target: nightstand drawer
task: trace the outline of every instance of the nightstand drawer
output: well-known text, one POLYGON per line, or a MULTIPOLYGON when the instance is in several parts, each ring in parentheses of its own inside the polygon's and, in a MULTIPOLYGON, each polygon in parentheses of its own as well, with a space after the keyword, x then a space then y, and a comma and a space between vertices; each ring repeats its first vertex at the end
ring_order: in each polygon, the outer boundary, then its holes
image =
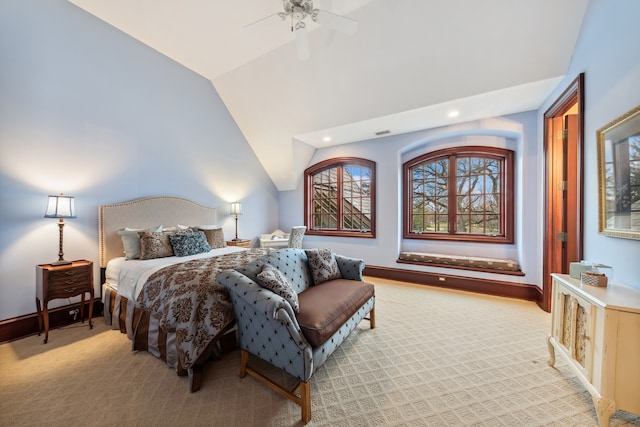
POLYGON ((48 282, 49 290, 52 291, 60 289, 65 289, 81 283, 87 284, 91 277, 91 266, 84 266, 80 267, 72 268, 62 270, 50 271, 48 275, 48 282))
POLYGON ((53 288, 49 288, 48 295, 49 299, 62 298, 66 298, 78 295, 85 292, 89 292, 89 287, 87 281, 76 281, 75 283, 53 288))

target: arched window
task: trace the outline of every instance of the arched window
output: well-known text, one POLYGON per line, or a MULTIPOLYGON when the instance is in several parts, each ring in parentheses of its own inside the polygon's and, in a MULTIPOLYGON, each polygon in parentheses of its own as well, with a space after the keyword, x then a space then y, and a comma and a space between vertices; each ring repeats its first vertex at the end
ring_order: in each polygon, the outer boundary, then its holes
POLYGON ((403 167, 403 190, 404 194, 403 237, 409 239, 455 240, 479 242, 506 243, 514 243, 514 152, 506 149, 477 146, 467 146, 440 150, 422 155, 406 162, 403 167))
POLYGON ((352 237, 375 237, 375 162, 359 158, 337 158, 324 161, 305 169, 305 224, 307 228, 306 234, 352 237))

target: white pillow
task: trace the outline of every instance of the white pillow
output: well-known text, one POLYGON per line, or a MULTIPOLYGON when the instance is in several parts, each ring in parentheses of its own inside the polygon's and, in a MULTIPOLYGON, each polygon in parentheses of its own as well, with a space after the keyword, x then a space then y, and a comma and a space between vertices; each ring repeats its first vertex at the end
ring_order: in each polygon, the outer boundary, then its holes
POLYGON ((221 226, 217 225, 196 225, 198 226, 194 226, 190 227, 193 228, 195 230, 212 230, 221 228, 221 226))
POLYGON ((183 232, 192 230, 192 228, 190 227, 178 224, 178 225, 170 227, 162 227, 161 231, 166 232, 183 232))
POLYGON ((117 231, 117 233, 121 238, 125 254, 125 259, 129 260, 134 259, 139 259, 141 255, 141 247, 139 235, 138 233, 143 231, 162 232, 162 226, 158 226, 158 227, 146 229, 138 229, 126 228, 122 230, 117 231))

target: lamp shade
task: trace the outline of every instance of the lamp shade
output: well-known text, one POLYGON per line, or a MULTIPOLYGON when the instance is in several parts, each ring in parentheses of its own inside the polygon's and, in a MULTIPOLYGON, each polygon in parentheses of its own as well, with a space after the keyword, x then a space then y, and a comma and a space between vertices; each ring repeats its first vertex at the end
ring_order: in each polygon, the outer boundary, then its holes
POLYGON ((76 216, 75 208, 74 197, 69 196, 65 196, 62 194, 56 196, 54 195, 49 195, 47 208, 44 218, 75 218, 76 216))
POLYGON ((234 215, 241 215, 242 213, 242 207, 240 202, 235 202, 231 203, 231 214, 234 215))

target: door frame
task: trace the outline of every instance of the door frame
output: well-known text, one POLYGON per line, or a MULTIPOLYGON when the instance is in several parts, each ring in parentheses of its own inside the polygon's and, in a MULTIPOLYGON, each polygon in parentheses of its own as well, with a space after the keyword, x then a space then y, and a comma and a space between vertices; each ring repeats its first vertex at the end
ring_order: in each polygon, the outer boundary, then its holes
POLYGON ((544 114, 543 124, 544 156, 544 205, 543 236, 542 301, 538 301, 538 305, 548 313, 551 309, 551 290, 552 284, 550 274, 559 271, 551 271, 552 259, 563 255, 555 253, 549 247, 549 239, 555 239, 553 232, 550 228, 551 214, 551 199, 554 195, 549 191, 551 183, 549 182, 553 165, 551 161, 552 148, 554 143, 553 136, 550 135, 550 125, 554 119, 563 116, 576 104, 578 105, 577 122, 576 152, 577 158, 577 188, 566 190, 574 192, 574 197, 577 204, 577 211, 575 228, 576 232, 568 237, 576 247, 578 259, 583 259, 583 214, 584 199, 583 195, 584 181, 584 73, 580 73, 551 106, 547 110, 544 114))

